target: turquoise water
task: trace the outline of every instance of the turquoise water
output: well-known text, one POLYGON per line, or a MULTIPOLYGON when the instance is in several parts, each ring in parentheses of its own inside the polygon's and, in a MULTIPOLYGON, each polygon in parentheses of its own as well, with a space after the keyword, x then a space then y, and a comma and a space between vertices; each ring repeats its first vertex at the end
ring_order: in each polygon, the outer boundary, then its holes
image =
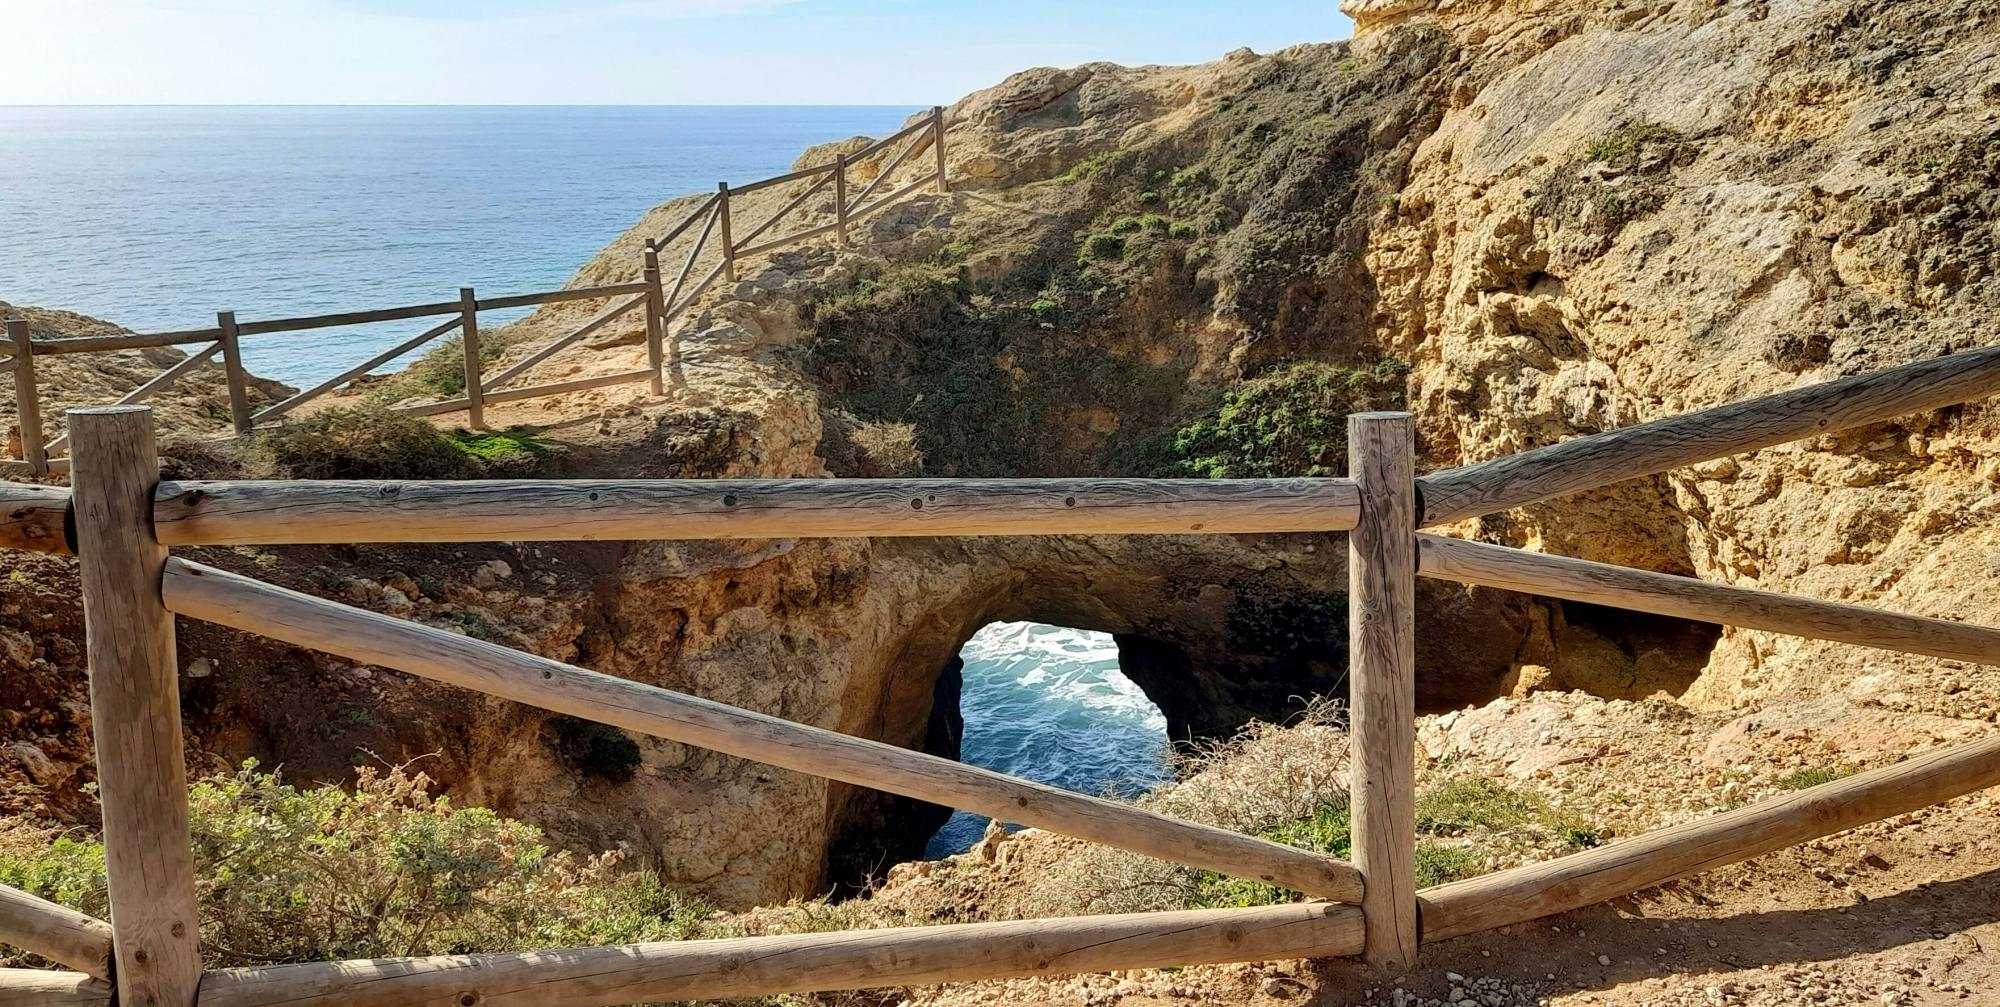
MULTIPOLYGON (((996 623, 983 628, 961 650, 964 683, 961 704, 965 722, 961 756, 965 762, 1089 794, 1140 794, 1166 778, 1167 736, 1165 719, 1147 697, 1119 672, 1117 646, 1108 634, 1029 623, 996 623)), ((938 857, 966 850, 986 829, 988 819, 959 811, 929 843, 927 856, 938 857)))
MULTIPOLYGON (((143 331, 205 327, 225 308, 250 319, 456 299, 461 284, 496 294, 558 288, 593 254, 650 208, 675 196, 782 173, 807 146, 854 135, 892 133, 916 107, 654 107, 0 107, 0 301, 71 309, 143 331)), ((245 361, 257 372, 295 384, 317 381, 430 325, 422 321, 245 338, 245 361)))

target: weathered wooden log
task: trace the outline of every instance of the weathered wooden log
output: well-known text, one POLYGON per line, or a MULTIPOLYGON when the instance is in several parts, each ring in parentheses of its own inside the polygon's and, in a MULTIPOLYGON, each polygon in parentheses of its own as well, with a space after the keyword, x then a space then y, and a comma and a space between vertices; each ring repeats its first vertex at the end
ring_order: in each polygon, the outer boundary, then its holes
POLYGON ((170 545, 599 540, 986 535, 1253 533, 1336 531, 1353 528, 1359 512, 1359 493, 1351 480, 1306 478, 1262 480, 1159 480, 1155 479, 624 480, 421 482, 303 481, 162 482, 155 519, 160 540, 170 545))
POLYGON ((1522 922, 1595 904, 1872 822, 1933 805, 2000 784, 2000 734, 1734 810, 1579 853, 1423 891, 1423 940, 1437 941, 1522 922))
POLYGON ((758 244, 740 247, 736 254, 741 258, 765 253, 839 230, 840 224, 836 222, 809 228, 758 244))
POLYGON ((141 405, 73 409, 67 413, 74 450, 73 493, 90 684, 90 696, 109 899, 115 940, 117 990, 121 1004, 190 1007, 201 976, 173 619, 163 605, 159 585, 168 550, 150 534, 153 488, 158 472, 150 409, 141 405))
POLYGON ((0 481, 0 548, 63 554, 72 553, 66 528, 72 493, 66 488, 0 481))
POLYGON ((1419 538, 1419 573, 1429 577, 1693 620, 1990 665, 2000 665, 2000 629, 1800 597, 1492 545, 1422 534, 1419 538))
POLYGON ((607 306, 577 329, 551 342, 524 359, 484 382, 483 389, 487 393, 484 401, 494 402, 501 401, 492 393, 511 380, 576 342, 586 338, 634 308, 649 303, 650 292, 643 292, 607 306))
POLYGON ((569 665, 426 626, 326 601, 176 558, 169 563, 163 582, 166 605, 177 613, 546 709, 810 775, 909 797, 1110 845, 1184 865, 1272 883, 1330 901, 1355 901, 1362 892, 1354 867, 1330 857, 1209 826, 1190 823, 1126 804, 1080 795, 922 753, 813 727, 569 665))
POLYGON ((832 168, 831 164, 822 164, 736 186, 731 190, 738 194, 745 194, 769 187, 799 180, 828 172, 832 168))
POLYGON ((111 976, 112 930, 109 924, 83 913, 8 886, 0 885, 0 943, 20 948, 97 979, 108 980, 111 976))
POLYGON ((950 191, 945 143, 946 137, 946 109, 941 106, 934 106, 932 111, 933 127, 932 145, 935 156, 935 176, 938 192, 942 194, 950 191))
POLYGON ((656 247, 664 248, 704 216, 712 214, 719 197, 715 195, 711 195, 696 207, 688 216, 662 236, 653 240, 656 247))
MULTIPOLYGON (((202 349, 192 352, 171 367, 124 395, 114 405, 133 405, 142 403, 165 388, 169 387, 188 372, 207 363, 214 355, 223 349, 223 344, 218 341, 202 349)), ((66 433, 47 444, 46 450, 51 453, 65 449, 70 441, 66 433)))
POLYGON ((478 310, 486 311, 533 305, 542 305, 580 300, 599 299, 645 292, 646 286, 643 281, 503 296, 496 298, 480 298, 477 303, 478 310))
POLYGON ((81 973, 23 969, 0 969, 0 1007, 110 1007, 113 999, 113 989, 106 983, 81 973))
POLYGON ((40 401, 34 349, 29 324, 26 320, 17 318, 5 320, 6 333, 14 349, 15 366, 13 376, 17 413, 17 424, 23 457, 31 473, 39 477, 48 474, 46 439, 40 412, 40 401))
POLYGON ((492 392, 487 395, 485 401, 490 404, 499 404, 647 380, 653 372, 648 369, 635 370, 547 384, 492 392))
POLYGON ((468 416, 468 426, 474 430, 485 429, 484 415, 483 368, 475 288, 463 287, 460 292, 460 313, 466 409, 468 416))
POLYGON ((462 301, 453 301, 307 316, 300 316, 239 323, 238 334, 250 335, 309 330, 459 313, 463 307, 462 301))
POLYGON ((2000 391, 2000 346, 1927 359, 1899 367, 1804 387, 1571 440, 1493 460, 1434 473, 1417 480, 1423 505, 1422 526, 1431 526, 1502 511, 1559 495, 1582 491, 1731 455, 1983 398, 2000 391))
POLYGON ((1347 956, 1360 950, 1361 915, 1354 907, 1307 903, 1254 908, 1132 914, 647 944, 539 952, 319 963, 210 972, 202 988, 200 1007, 413 1007, 469 1003, 484 1007, 592 1007, 639 1002, 760 998, 784 994, 1203 964, 1347 956))
POLYGON ((880 197, 866 206, 854 208, 850 214, 850 222, 862 219, 885 207, 893 204, 905 196, 920 190, 936 181, 937 176, 933 173, 914 180, 886 195, 880 197))
POLYGON ((223 352, 225 377, 233 430, 239 437, 251 432, 253 422, 248 399, 248 377, 241 358, 240 331, 234 311, 222 311, 217 313, 217 328, 222 334, 219 341, 223 352))
POLYGON ((870 194, 887 181, 896 170, 910 157, 927 145, 930 122, 921 123, 909 143, 872 179, 859 190, 851 199, 849 208, 851 213, 865 202, 870 194))
POLYGON ((1354 864, 1364 877, 1365 959, 1376 968, 1405 972, 1414 965, 1418 945, 1415 873, 1415 646, 1414 609, 1415 527, 1413 422, 1409 413, 1361 413, 1348 416, 1348 465, 1361 494, 1361 515, 1349 538, 1350 784, 1354 864))
POLYGON ((121 334, 101 336, 75 337, 33 341, 35 352, 41 355, 94 352, 128 349, 149 348, 214 341, 221 338, 220 330, 212 328, 146 334, 121 334))
POLYGON ((403 355, 449 331, 462 325, 462 320, 454 317, 439 323, 421 333, 378 354, 366 361, 266 409, 253 417, 253 423, 280 417, 315 398, 365 375, 387 362, 403 355))
MULTIPOLYGON (((838 185, 838 173, 822 179, 795 196, 782 207, 767 217, 763 222, 739 239, 739 244, 747 246, 776 225, 813 195, 823 190, 829 185, 838 185)), ((734 192, 739 194, 746 190, 738 189, 734 192)), ((748 254, 748 248, 738 254, 748 254)), ((836 164, 842 163, 838 158, 836 164)))

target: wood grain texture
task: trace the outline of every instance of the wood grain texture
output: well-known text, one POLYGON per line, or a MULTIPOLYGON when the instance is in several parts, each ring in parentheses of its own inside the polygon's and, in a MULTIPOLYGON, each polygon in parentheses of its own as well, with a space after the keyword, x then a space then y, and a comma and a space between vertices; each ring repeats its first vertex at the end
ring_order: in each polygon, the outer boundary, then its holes
POLYGON ((241 335, 252 335, 317 329, 458 313, 464 309, 463 301, 452 301, 306 316, 300 316, 239 323, 238 330, 241 335))
POLYGON ((933 127, 933 135, 932 144, 935 155, 935 175, 938 193, 949 193, 950 187, 947 176, 947 163, 945 142, 946 134, 946 110, 941 106, 934 106, 932 111, 933 127))
POLYGON ((1355 865, 1365 879, 1366 961, 1376 968, 1407 972, 1414 964, 1418 946, 1414 851, 1415 837, 1414 791, 1415 725, 1414 610, 1415 526, 1413 420, 1408 413, 1359 413, 1348 416, 1348 466, 1361 494, 1361 516, 1349 536, 1349 664, 1352 849, 1355 865))
POLYGON ((1357 486, 1347 479, 1159 480, 1103 479, 492 480, 460 482, 285 481, 163 482, 155 514, 157 532, 168 545, 599 540, 985 535, 1257 533, 1345 530, 1354 526, 1360 507, 1357 486))
POLYGON ((481 358, 480 335, 477 319, 477 299, 473 287, 463 287, 460 292, 460 313, 466 410, 468 414, 468 426, 476 431, 485 427, 483 412, 484 398, 482 379, 483 362, 481 358))
POLYGON ((1717 458, 1979 399, 2000 391, 2000 347, 1989 347, 1809 386, 1594 435, 1425 476, 1419 482, 1425 527, 1498 512, 1552 497, 1651 475, 1717 458))
POLYGON ((19 435, 23 460, 27 463, 32 474, 42 476, 48 474, 46 437, 39 406, 39 389, 36 371, 35 350, 28 322, 24 319, 7 319, 5 325, 7 336, 13 347, 16 364, 13 373, 19 435))
POLYGON ((720 231, 723 270, 728 281, 733 283, 738 279, 735 265, 736 253, 735 243, 732 234, 730 188, 726 182, 718 182, 717 219, 720 231))
POLYGON ((216 341, 222 333, 212 328, 201 329, 147 334, 121 334, 34 341, 35 352, 42 355, 95 352, 125 349, 147 348, 216 341))
POLYGON ((62 554, 71 553, 65 528, 72 492, 67 488, 0 481, 0 548, 62 554))
POLYGON ((1588 851, 1423 891, 1425 941, 1437 941, 1526 921, 1595 904, 1769 852, 2000 785, 2000 734, 1791 794, 1588 851))
POLYGON ((137 405, 70 410, 68 416, 74 448, 73 493, 89 669, 92 721, 120 1003, 181 1007, 192 1004, 201 974, 172 617, 161 602, 160 583, 168 551, 151 536, 151 504, 158 468, 150 409, 137 405))
POLYGON ((238 324, 233 310, 217 313, 217 328, 222 334, 219 342, 222 347, 226 383, 233 429, 238 436, 248 434, 252 428, 252 417, 248 399, 247 375, 242 362, 238 324))
POLYGON ((651 393, 656 397, 664 394, 663 376, 665 363, 663 341, 665 302, 657 247, 649 239, 644 246, 642 277, 646 288, 644 293, 646 342, 651 393))
POLYGON ((1183 865, 1271 883, 1331 901, 1352 901, 1361 895, 1359 875, 1345 862, 1278 843, 1176 819, 1137 807, 1073 793, 883 743, 862 739, 575 667, 448 632, 311 597, 240 576, 175 559, 169 562, 164 582, 165 603, 177 613, 518 702, 826 779, 893 793, 1118 847, 1183 865))
POLYGON ((114 992, 108 984, 83 974, 72 972, 20 969, 0 969, 0 1007, 110 1007, 114 992))
POLYGON ((642 281, 573 288, 556 291, 538 292, 479 299, 478 308, 483 311, 584 300, 598 299, 644 293, 646 284, 642 281))
POLYGON ((112 931, 110 925, 80 912, 11 887, 0 885, 0 943, 21 948, 97 979, 108 980, 111 975, 112 931))
POLYGON ((489 393, 485 397, 486 403, 499 404, 647 380, 653 372, 643 368, 629 371, 489 393))
POLYGON ((1422 534, 1419 538, 1419 571, 1423 576, 1681 618, 1989 665, 2000 665, 2000 629, 1818 600, 1486 544, 1422 534))
POLYGON ((783 994, 1174 966, 1351 955, 1360 948, 1360 914, 1351 907, 1296 903, 1282 906, 1117 915, 648 944, 538 952, 390 959, 221 970, 210 974, 202 989, 201 1007, 441 1007, 469 1002, 485 1007, 580 1007, 645 1002, 763 998, 783 994))
POLYGON ((833 201, 836 218, 836 231, 838 243, 843 246, 849 245, 849 222, 847 188, 847 159, 845 154, 837 154, 835 164, 833 201))

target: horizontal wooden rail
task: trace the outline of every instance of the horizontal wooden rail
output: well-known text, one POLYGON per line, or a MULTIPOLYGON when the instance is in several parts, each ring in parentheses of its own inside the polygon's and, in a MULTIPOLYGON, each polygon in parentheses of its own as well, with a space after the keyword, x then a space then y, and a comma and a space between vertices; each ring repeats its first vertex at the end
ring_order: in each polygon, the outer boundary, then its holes
POLYGON ((732 186, 731 191, 733 195, 740 195, 769 187, 828 173, 834 168, 834 163, 827 163, 740 185, 732 186))
POLYGON ((2000 736, 1992 736, 1781 797, 1572 855, 1422 891, 1423 940, 1436 941, 1523 922, 1617 898, 1698 873, 2000 785, 2000 736))
MULTIPOLYGON (((215 355, 223 350, 223 343, 217 342, 191 353, 168 369, 129 392, 113 404, 118 405, 140 404, 171 385, 188 372, 206 363, 215 355)), ((46 444, 45 451, 51 453, 66 449, 70 437, 65 434, 46 444)))
POLYGON ((417 348, 462 325, 461 317, 453 316, 434 326, 309 389, 298 393, 256 414, 253 418, 253 422, 275 419, 288 413, 304 403, 363 376, 380 366, 417 348))
POLYGON ((849 216, 850 222, 858 220, 898 201, 905 196, 937 182, 941 176, 934 172, 923 176, 877 199, 866 206, 853 209, 849 216))
POLYGON ((490 405, 531 399, 604 387, 651 380, 653 372, 649 367, 629 371, 489 393, 484 400, 490 405))
POLYGON ((711 194, 699 204, 689 215, 663 236, 653 240, 655 246, 661 248, 678 237, 706 214, 711 214, 720 199, 719 194, 711 194))
POLYGON ((106 983, 80 973, 60 971, 17 969, 0 969, 0 1007, 109 1007, 113 999, 113 989, 106 983))
POLYGON ((851 165, 869 159, 900 140, 920 130, 934 128, 933 120, 936 112, 920 120, 874 142, 847 157, 847 161, 851 165))
POLYGON ((826 779, 900 795, 1113 846, 1191 867, 1265 881, 1329 901, 1353 902, 1361 895, 1361 878, 1350 864, 1301 849, 1003 775, 959 762, 814 727, 546 659, 415 623, 361 610, 177 559, 170 559, 163 578, 164 603, 174 612, 292 644, 478 691, 497 697, 826 779))
POLYGON ((36 356, 162 347, 166 346, 212 342, 223 337, 220 328, 212 328, 148 334, 123 334, 65 338, 33 341, 33 351, 36 356))
POLYGON ((649 293, 642 292, 608 306, 577 329, 555 340, 499 374, 483 382, 482 387, 489 392, 503 386, 509 381, 532 368, 556 353, 582 339, 586 338, 611 322, 645 303, 649 293))
POLYGON ((460 398, 411 406, 396 407, 391 411, 404 415, 415 417, 426 417, 470 410, 471 404, 469 398, 460 398))
POLYGON ((719 279, 727 269, 728 262, 720 262, 677 302, 671 302, 664 314, 663 321, 677 317, 691 306, 695 300, 719 279))
POLYGON ((1346 479, 1162 480, 1110 479, 976 479, 494 480, 455 482, 278 481, 166 482, 159 486, 155 519, 159 540, 170 545, 607 540, 1100 534, 1233 534, 1346 530, 1353 527, 1360 507, 1356 486, 1346 479))
POLYGON ((2000 629, 1709 582, 1690 578, 1423 534, 1419 538, 1419 572, 1423 576, 1681 618, 1988 665, 2000 665, 2000 629))
POLYGON ((94 978, 108 981, 111 975, 112 931, 109 924, 72 909, 5 885, 0 885, 0 943, 23 949, 94 978))
POLYGON ((1296 904, 1266 907, 1131 914, 646 944, 556 951, 318 963, 209 972, 201 985, 198 1007, 388 1007, 392 1005, 476 1003, 480 1007, 596 1007, 637 1002, 752 999, 786 994, 1205 964, 1347 956, 1359 952, 1362 924, 1359 911, 1349 906, 1296 904))
POLYGON ((1485 462, 1442 471, 1419 479, 1423 527, 1475 517, 1735 454, 1983 398, 2000 391, 2000 346, 1948 355, 1587 436, 1485 462))
POLYGON ((8 482, 0 482, 0 548, 66 554, 71 552, 66 526, 71 498, 68 488, 8 482))
POLYGON ((646 292, 646 284, 635 281, 624 283, 504 296, 495 298, 477 298, 477 310, 484 311, 613 297, 646 292))
POLYGON ((438 315, 462 313, 462 301, 455 300, 450 302, 441 302, 306 316, 300 316, 239 323, 238 334, 250 335, 300 331, 401 320, 438 315))
POLYGON ((760 224, 737 240, 740 249, 738 254, 748 254, 745 248, 815 194, 824 190, 836 182, 836 177, 830 174, 792 198, 788 203, 770 215, 760 224))
POLYGON ((754 245, 738 248, 736 254, 740 257, 765 253, 815 237, 835 232, 841 225, 837 222, 817 226, 754 245))

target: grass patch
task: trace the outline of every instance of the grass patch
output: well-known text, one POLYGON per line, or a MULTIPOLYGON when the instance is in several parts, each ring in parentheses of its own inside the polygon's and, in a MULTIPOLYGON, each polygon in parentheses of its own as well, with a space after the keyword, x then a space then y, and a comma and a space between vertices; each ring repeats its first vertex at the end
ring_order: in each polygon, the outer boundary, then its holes
POLYGON ((297 479, 472 479, 481 474, 480 463, 427 421, 374 408, 358 407, 328 410, 258 435, 248 451, 253 463, 283 477, 297 479))
POLYGON ((1590 160, 1606 163, 1616 163, 1639 156, 1651 148, 1677 145, 1683 138, 1679 131, 1662 123, 1641 119, 1620 126, 1592 140, 1586 147, 1584 153, 1590 160))
POLYGON ((1546 798, 1534 793, 1512 789, 1482 777, 1463 776, 1448 780, 1419 794, 1416 809, 1416 826, 1419 833, 1443 837, 1460 836, 1480 831, 1501 833, 1526 830, 1542 832, 1557 838, 1569 850, 1599 846, 1600 836, 1588 821, 1555 808, 1546 798))
POLYGON ((1398 407, 1405 403, 1408 367, 1400 361, 1385 359, 1368 367, 1347 367, 1317 361, 1292 364, 1228 390, 1216 408, 1175 430, 1156 450, 1151 467, 1160 475, 1214 478, 1235 478, 1338 475, 1345 472, 1346 415, 1369 409, 1398 407))
POLYGON ((1859 767, 1842 765, 1834 767, 1808 767, 1797 770, 1778 779, 1774 784, 1779 788, 1792 791, 1808 789, 1851 776, 1859 772, 1859 767))

